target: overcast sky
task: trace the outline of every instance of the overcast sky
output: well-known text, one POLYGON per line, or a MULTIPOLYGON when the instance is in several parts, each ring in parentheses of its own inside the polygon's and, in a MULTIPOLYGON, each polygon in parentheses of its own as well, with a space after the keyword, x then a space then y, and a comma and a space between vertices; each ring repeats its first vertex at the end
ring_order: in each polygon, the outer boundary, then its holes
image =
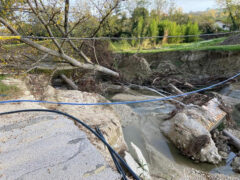
POLYGON ((182 7, 184 12, 197 11, 203 11, 209 8, 216 8, 216 5, 215 0, 175 0, 176 4, 181 7, 182 7))

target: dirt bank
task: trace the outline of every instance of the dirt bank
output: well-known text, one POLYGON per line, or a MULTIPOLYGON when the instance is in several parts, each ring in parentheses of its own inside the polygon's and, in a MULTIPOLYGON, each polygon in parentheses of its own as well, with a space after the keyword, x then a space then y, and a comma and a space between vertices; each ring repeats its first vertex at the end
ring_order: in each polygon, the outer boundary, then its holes
MULTIPOLYGON (((224 78, 229 77, 239 72, 240 66, 240 52, 236 51, 176 51, 172 52, 147 53, 139 53, 138 56, 146 59, 150 65, 152 71, 161 75, 184 80, 193 83, 206 83, 206 81, 213 79, 220 79, 224 78)), ((133 54, 122 54, 123 57, 127 56, 131 56, 133 54)))
POLYGON ((222 42, 221 45, 233 45, 240 44, 240 34, 236 34, 238 35, 231 36, 222 42))

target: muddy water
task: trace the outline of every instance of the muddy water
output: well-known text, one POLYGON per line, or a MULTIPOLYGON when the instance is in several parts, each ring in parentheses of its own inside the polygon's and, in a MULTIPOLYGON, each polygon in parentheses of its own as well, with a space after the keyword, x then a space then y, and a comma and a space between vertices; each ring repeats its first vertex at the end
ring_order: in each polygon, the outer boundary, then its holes
MULTIPOLYGON (((131 107, 139 116, 139 120, 128 123, 123 129, 125 140, 130 148, 130 142, 135 143, 142 151, 146 159, 150 164, 150 168, 155 166, 155 164, 151 164, 149 158, 149 153, 146 148, 146 144, 151 145, 158 153, 162 154, 169 159, 174 163, 184 166, 200 170, 207 172, 215 173, 219 173, 227 175, 231 175, 235 174, 230 166, 230 163, 223 162, 219 165, 213 165, 205 163, 195 163, 186 157, 182 155, 179 150, 175 148, 175 146, 164 137, 159 128, 162 122, 175 107, 169 104, 161 102, 157 102, 155 103, 147 103, 141 104, 131 105, 131 107)), ((229 158, 231 159, 231 154, 229 158)))
POLYGON ((236 123, 237 121, 237 123, 240 128, 240 104, 236 105, 233 111, 232 116, 233 119, 236 123))
POLYGON ((233 120, 237 123, 240 128, 240 82, 234 84, 233 84, 232 84, 225 88, 220 91, 220 94, 227 96, 234 99, 234 100, 238 100, 237 103, 239 100, 239 104, 236 105, 233 111, 232 116, 233 120))

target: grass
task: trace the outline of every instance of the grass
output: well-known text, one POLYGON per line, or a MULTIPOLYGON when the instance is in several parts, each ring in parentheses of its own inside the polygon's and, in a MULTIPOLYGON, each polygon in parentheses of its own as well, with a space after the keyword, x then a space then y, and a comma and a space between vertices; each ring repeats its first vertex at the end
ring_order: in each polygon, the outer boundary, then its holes
POLYGON ((6 76, 4 75, 0 75, 0 83, 1 81, 1 80, 5 79, 6 76))
POLYGON ((1 101, 2 100, 10 98, 15 97, 20 94, 20 89, 17 87, 13 85, 7 85, 2 82, 2 80, 3 80, 7 77, 3 75, 0 75, 0 95, 4 95, 5 96, 0 96, 1 101))
POLYGON ((183 51, 202 50, 215 50, 232 51, 236 51, 240 50, 240 44, 238 45, 218 45, 226 39, 225 37, 223 38, 217 38, 215 39, 202 41, 190 43, 170 44, 166 44, 159 47, 153 48, 151 47, 143 49, 143 48, 139 50, 139 49, 135 47, 131 47, 127 42, 113 43, 111 43, 111 49, 117 53, 133 53, 133 54, 138 52, 141 53, 155 53, 159 52, 176 51, 183 51))
MULTIPOLYGON (((191 48, 193 47, 179 48, 163 49, 156 49, 144 50, 140 50, 139 53, 154 53, 161 52, 178 51, 192 51, 196 50, 194 51, 205 50, 214 50, 231 51, 240 51, 240 45, 225 45, 223 46, 213 46, 205 47, 201 47, 191 48)), ((138 50, 127 50, 129 51, 124 51, 124 52, 122 51, 117 53, 131 53, 133 54, 138 52, 138 50)))
MULTIPOLYGON (((187 43, 171 44, 158 45, 154 47, 149 44, 149 42, 147 43, 146 44, 147 40, 143 43, 145 47, 146 48, 142 47, 140 48, 131 46, 129 42, 127 40, 123 40, 115 42, 110 42, 110 48, 113 52, 118 53, 128 53, 132 54, 137 53, 156 53, 160 52, 177 51, 187 51, 208 50, 212 50, 233 51, 239 51, 240 49, 240 44, 238 45, 218 45, 222 42, 227 38, 225 37, 222 38, 218 38, 210 40, 200 41, 191 43, 187 43)), ((26 46, 27 48, 27 45, 23 43, 18 43, 20 44, 13 44, 3 45, 3 47, 7 50, 14 50, 17 48, 22 48, 26 46)), ((35 41, 36 43, 52 48, 52 44, 51 40, 46 40, 42 41, 35 41)))

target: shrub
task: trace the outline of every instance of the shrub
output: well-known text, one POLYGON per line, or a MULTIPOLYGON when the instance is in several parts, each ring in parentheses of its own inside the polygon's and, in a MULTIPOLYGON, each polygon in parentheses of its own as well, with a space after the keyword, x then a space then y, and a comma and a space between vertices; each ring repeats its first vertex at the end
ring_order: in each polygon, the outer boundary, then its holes
MULTIPOLYGON (((184 32, 185 28, 180 25, 179 25, 175 22, 173 21, 165 20, 161 22, 158 27, 159 29, 159 35, 163 36, 167 34, 169 35, 167 36, 179 36, 183 34, 184 34, 184 32)), ((167 41, 169 43, 180 43, 183 39, 180 37, 169 37, 167 41)))
MULTIPOLYGON (((153 37, 158 36, 158 32, 159 34, 158 29, 158 25, 156 20, 154 19, 152 19, 149 26, 148 31, 148 35, 149 37, 153 37)), ((155 45, 157 41, 157 38, 154 38, 150 40, 153 46, 154 45, 155 45)))
MULTIPOLYGON (((191 23, 189 22, 186 27, 185 35, 199 35, 200 33, 199 27, 197 23, 195 22, 196 23, 191 23)), ((198 36, 195 36, 191 37, 186 37, 185 40, 187 42, 194 42, 198 40, 199 38, 198 36)))

